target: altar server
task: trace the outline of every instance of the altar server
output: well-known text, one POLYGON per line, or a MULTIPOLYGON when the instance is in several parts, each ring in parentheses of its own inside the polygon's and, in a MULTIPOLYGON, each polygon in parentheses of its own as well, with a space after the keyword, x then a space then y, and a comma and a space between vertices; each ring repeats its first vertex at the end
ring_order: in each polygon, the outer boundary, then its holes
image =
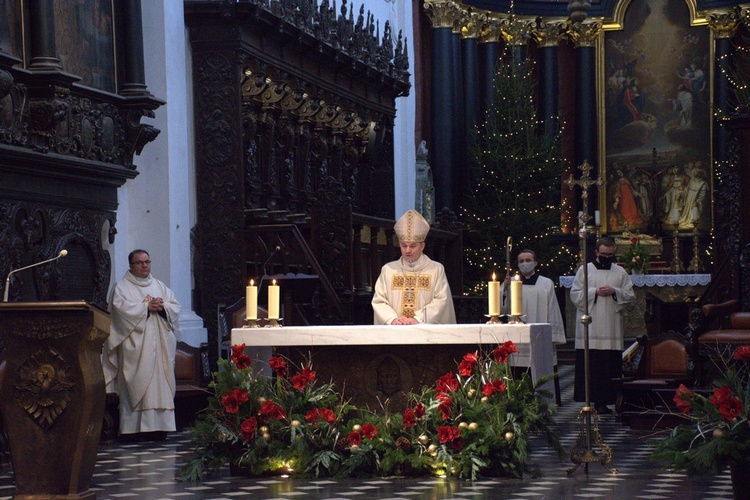
MULTIPOLYGON (((618 378, 622 376, 623 324, 623 314, 627 305, 635 300, 632 282, 627 272, 620 266, 614 263, 615 253, 615 243, 610 237, 603 237, 597 242, 596 259, 588 264, 588 308, 592 322, 588 325, 590 370, 589 385, 590 400, 599 414, 612 413, 606 405, 615 404, 617 390, 612 378, 618 378)), ((576 324, 576 366, 574 400, 580 402, 585 401, 585 382, 583 325, 579 320, 576 324)), ((577 272, 570 293, 571 300, 577 309, 578 319, 584 314, 584 295, 583 266, 577 272)))
MULTIPOLYGON (((552 280, 537 273, 536 269, 538 262, 534 250, 525 249, 518 254, 517 262, 522 281, 522 296, 524 320, 527 323, 550 323, 552 333, 552 343, 557 344, 565 344, 566 338, 562 316, 555 292, 554 284, 552 280)), ((509 362, 511 366, 530 367, 530 346, 526 344, 517 344, 518 352, 511 355, 509 362)), ((554 365, 557 366, 557 359, 556 350, 553 350, 554 365)), ((509 278, 501 286, 501 293, 509 283, 509 278)), ((505 296, 502 292, 501 296, 505 296)))
POLYGON ((399 243, 402 257, 383 266, 375 287, 372 303, 374 314, 374 324, 379 325, 385 324, 404 325, 423 323, 444 324, 455 324, 456 320, 452 296, 443 265, 431 259, 423 253, 425 246, 425 240, 430 228, 429 223, 416 210, 409 210, 399 218, 394 227, 399 243))
POLYGON ((130 270, 114 286, 109 303, 112 316, 110 334, 104 346, 103 365, 107 392, 116 392, 119 396, 120 425, 119 430, 122 438, 139 439, 163 439, 166 432, 176 430, 174 410, 175 383, 174 364, 179 331, 176 327, 176 321, 180 311, 180 304, 176 301, 172 290, 151 275, 151 260, 146 250, 133 250, 129 256, 130 270))

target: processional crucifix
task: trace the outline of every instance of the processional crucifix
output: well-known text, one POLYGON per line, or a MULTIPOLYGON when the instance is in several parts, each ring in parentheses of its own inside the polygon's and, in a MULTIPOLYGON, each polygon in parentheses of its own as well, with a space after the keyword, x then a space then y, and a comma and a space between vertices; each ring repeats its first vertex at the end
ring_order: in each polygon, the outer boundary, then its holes
POLYGON ((588 268, 587 261, 588 221, 590 217, 588 211, 588 190, 592 185, 602 186, 603 182, 601 178, 595 180, 591 179, 590 172, 593 167, 585 160, 579 168, 582 172, 581 178, 575 181, 572 174, 565 182, 572 190, 577 186, 581 186, 582 214, 580 218, 579 239, 581 251, 583 286, 583 313, 579 320, 583 326, 584 348, 585 404, 579 415, 579 420, 581 424, 579 437, 570 452, 570 459, 576 466, 566 472, 570 475, 574 473, 583 462, 584 471, 588 473, 588 464, 594 462, 599 463, 615 475, 617 470, 606 465, 612 460, 612 449, 604 443, 599 432, 598 424, 599 416, 591 405, 589 389, 590 383, 589 342, 589 331, 588 327, 591 322, 588 303, 588 268), (598 452, 592 448, 592 438, 602 451, 598 452))

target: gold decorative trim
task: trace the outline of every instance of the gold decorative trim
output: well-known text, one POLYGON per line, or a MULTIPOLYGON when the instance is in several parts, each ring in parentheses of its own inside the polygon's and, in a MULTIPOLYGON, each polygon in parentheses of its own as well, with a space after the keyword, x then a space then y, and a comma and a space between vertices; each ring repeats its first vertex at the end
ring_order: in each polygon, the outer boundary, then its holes
POLYGON ((601 21, 586 21, 582 23, 570 23, 569 33, 577 48, 586 47, 594 47, 597 40, 603 32, 603 26, 601 21))
MULTIPOLYGON (((623 29, 625 13, 633 0, 622 0, 616 4, 612 20, 606 20, 603 24, 603 29, 606 31, 623 29)), ((684 0, 689 10, 690 24, 692 26, 701 26, 706 24, 706 19, 697 10, 696 0, 684 0)))
POLYGON ((724 39, 733 37, 741 21, 740 12, 738 9, 731 9, 729 10, 715 10, 706 13, 706 17, 709 27, 717 39, 724 39))
POLYGON ((536 41, 539 47, 554 47, 558 45, 561 39, 567 36, 568 27, 568 23, 563 20, 547 21, 543 19, 540 19, 530 34, 536 41))
POLYGON ((513 46, 521 46, 527 44, 532 35, 535 24, 535 20, 531 19, 526 19, 510 18, 503 26, 501 30, 506 43, 513 46))
POLYGON ((460 7, 452 0, 425 0, 424 8, 433 28, 449 28, 453 29, 454 22, 460 14, 460 7))
POLYGON ((483 16, 473 12, 468 14, 465 18, 465 22, 461 29, 461 37, 465 39, 469 39, 480 38, 482 30, 483 16))

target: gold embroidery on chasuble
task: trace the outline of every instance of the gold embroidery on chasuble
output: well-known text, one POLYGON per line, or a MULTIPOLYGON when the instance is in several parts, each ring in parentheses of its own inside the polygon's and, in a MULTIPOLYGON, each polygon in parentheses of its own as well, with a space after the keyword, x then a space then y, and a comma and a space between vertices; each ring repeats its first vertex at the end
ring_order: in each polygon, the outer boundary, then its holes
POLYGON ((393 276, 391 290, 402 290, 401 315, 405 317, 414 318, 417 306, 417 291, 430 290, 431 275, 411 273, 409 274, 397 274, 393 276))

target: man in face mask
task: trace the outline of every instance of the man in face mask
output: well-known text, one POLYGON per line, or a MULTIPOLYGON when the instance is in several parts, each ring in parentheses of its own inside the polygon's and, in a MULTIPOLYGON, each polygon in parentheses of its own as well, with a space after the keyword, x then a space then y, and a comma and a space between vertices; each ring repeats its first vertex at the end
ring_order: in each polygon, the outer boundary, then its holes
MULTIPOLYGON (((524 249, 518 254, 517 262, 523 285, 522 295, 524 319, 527 323, 550 323, 552 332, 552 343, 557 344, 565 344, 566 339, 562 317, 555 292, 554 284, 552 280, 537 273, 536 268, 538 264, 535 252, 529 249, 524 249)), ((522 369, 530 367, 530 346, 526 344, 517 345, 518 352, 511 355, 508 363, 513 367, 522 369)), ((561 405, 559 385, 557 378, 555 386, 557 403, 561 405)), ((557 367, 557 359, 556 350, 553 350, 555 372, 557 367)), ((508 279, 501 287, 508 287, 508 279)))
MULTIPOLYGON (((592 322, 588 325, 589 339, 589 365, 590 369, 589 386, 590 401, 598 413, 605 414, 612 413, 607 406, 615 403, 617 389, 612 379, 622 377, 623 325, 623 314, 625 307, 635 299, 632 282, 627 272, 620 266, 614 263, 615 251, 614 241, 608 237, 602 237, 597 243, 595 260, 588 264, 588 309, 592 322)), ((574 401, 585 402, 585 381, 583 323, 577 322, 575 346, 576 350, 576 368, 574 401)), ((584 295, 583 266, 577 272, 570 293, 571 301, 577 308, 577 318, 584 314, 584 295)))

